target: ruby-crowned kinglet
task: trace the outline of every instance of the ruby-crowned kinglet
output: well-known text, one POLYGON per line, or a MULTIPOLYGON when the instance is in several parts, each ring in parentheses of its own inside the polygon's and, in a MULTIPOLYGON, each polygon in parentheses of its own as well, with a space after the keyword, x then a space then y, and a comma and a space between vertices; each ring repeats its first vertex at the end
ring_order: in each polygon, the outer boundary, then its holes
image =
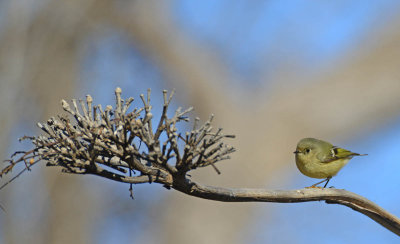
POLYGON ((363 156, 368 154, 360 154, 352 152, 348 150, 337 147, 327 142, 320 140, 312 138, 304 138, 299 141, 295 152, 295 156, 296 164, 301 173, 305 175, 313 178, 324 179, 324 180, 313 185, 310 187, 314 187, 326 181, 324 188, 326 187, 330 179, 338 173, 342 167, 344 167, 352 157, 357 156, 363 156))

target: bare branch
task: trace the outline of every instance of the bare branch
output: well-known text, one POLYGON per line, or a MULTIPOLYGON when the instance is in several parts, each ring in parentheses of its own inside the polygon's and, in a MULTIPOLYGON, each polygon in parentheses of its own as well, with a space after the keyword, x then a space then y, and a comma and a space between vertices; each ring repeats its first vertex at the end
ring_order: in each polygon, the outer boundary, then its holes
POLYGON ((369 217, 387 229, 400 236, 400 219, 390 213, 371 201, 359 195, 342 189, 322 188, 306 188, 295 190, 284 191, 280 190, 255 189, 241 188, 226 188, 209 186, 205 186, 186 179, 182 179, 174 182, 173 188, 186 194, 206 199, 225 202, 265 202, 288 203, 294 203, 316 201, 324 201, 330 204, 338 204, 346 206, 369 217))
MULTIPOLYGON (((400 236, 400 219, 369 200, 361 196, 343 189, 321 188, 306 188, 295 190, 274 190, 262 189, 240 188, 226 188, 210 186, 206 186, 195 182, 183 177, 165 178, 160 177, 151 179, 155 182, 159 182, 176 190, 188 195, 205 199, 226 202, 264 202, 287 203, 296 203, 316 201, 324 201, 329 204, 340 204, 348 207, 367 216, 381 225, 385 228, 400 236)), ((135 184, 147 182, 149 180, 144 178, 134 179, 128 177, 112 176, 103 173, 99 174, 93 171, 93 174, 113 180, 122 182, 135 184)))

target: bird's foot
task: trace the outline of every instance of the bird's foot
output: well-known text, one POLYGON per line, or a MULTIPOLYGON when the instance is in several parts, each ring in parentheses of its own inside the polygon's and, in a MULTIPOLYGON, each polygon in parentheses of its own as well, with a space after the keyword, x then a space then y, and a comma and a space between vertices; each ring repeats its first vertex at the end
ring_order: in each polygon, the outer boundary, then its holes
POLYGON ((306 187, 304 188, 309 189, 322 189, 322 187, 313 185, 312 186, 306 187))

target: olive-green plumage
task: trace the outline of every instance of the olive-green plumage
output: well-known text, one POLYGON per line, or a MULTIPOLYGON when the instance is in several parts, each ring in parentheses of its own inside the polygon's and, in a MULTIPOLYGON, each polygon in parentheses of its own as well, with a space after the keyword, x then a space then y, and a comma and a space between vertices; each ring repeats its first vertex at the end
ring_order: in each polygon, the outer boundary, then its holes
MULTIPOLYGON (((336 147, 329 143, 324 141, 312 138, 304 138, 298 142, 297 147, 295 152, 295 156, 296 164, 299 170, 305 175, 313 178, 317 178, 322 179, 326 178, 327 182, 332 177, 336 175, 348 162, 352 157, 357 156, 362 156, 364 155, 352 152, 348 150, 336 147)), ((314 186, 323 182, 315 184, 314 186)))

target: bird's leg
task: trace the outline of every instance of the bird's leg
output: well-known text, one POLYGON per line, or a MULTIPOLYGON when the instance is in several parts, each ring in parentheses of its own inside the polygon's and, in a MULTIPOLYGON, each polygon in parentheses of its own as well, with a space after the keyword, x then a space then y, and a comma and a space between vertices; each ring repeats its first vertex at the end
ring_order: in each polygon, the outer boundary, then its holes
POLYGON ((327 188, 326 187, 328 183, 332 177, 329 177, 325 179, 312 185, 312 186, 306 188, 316 188, 317 186, 318 185, 326 181, 326 183, 323 188, 327 188))
POLYGON ((332 177, 329 177, 325 180, 327 180, 323 188, 327 188, 326 187, 332 177))

